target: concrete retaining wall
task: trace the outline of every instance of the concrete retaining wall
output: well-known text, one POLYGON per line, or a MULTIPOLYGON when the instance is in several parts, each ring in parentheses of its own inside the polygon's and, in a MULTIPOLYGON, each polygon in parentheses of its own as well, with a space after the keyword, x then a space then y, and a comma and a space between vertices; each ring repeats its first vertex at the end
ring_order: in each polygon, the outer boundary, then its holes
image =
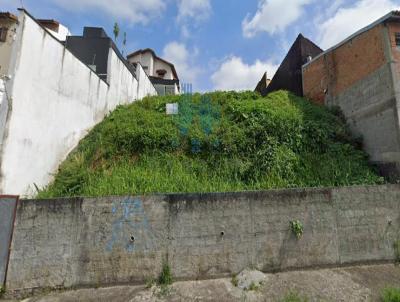
POLYGON ((351 128, 353 134, 362 137, 365 151, 370 155, 371 161, 379 166, 383 175, 389 178, 398 178, 400 174, 400 145, 399 104, 398 97, 400 90, 398 73, 400 56, 395 41, 395 34, 397 30, 393 30, 393 23, 376 25, 357 36, 330 50, 303 66, 303 83, 304 95, 315 102, 329 106, 340 106, 351 128))
POLYGON ((63 287, 108 285, 129 282, 142 282, 149 277, 156 277, 160 273, 163 262, 168 262, 175 277, 181 279, 212 278, 236 273, 247 267, 253 267, 265 271, 270 271, 319 266, 340 265, 367 261, 387 261, 395 259, 393 243, 400 238, 400 185, 396 185, 321 189, 303 189, 256 192, 200 194, 164 195, 125 197, 85 198, 50 200, 21 200, 18 206, 7 280, 7 289, 14 293, 45 287, 63 287), (304 224, 304 235, 298 241, 291 230, 288 222, 297 219, 304 224))
POLYGON ((129 103, 148 95, 155 95, 156 91, 140 65, 137 69, 137 78, 132 74, 111 46, 108 55, 107 82, 103 80, 87 66, 79 60, 25 11, 21 11, 12 54, 10 71, 11 79, 6 82, 9 106, 0 107, 0 127, 6 131, 3 139, 0 129, 0 165, 0 193, 30 196, 37 192, 35 186, 42 187, 50 182, 59 165, 90 129, 119 104, 129 103), (5 116, 8 120, 3 123, 5 116))
POLYGON ((17 203, 18 198, 10 196, 0 196, 0 287, 4 286, 7 270, 8 261, 9 257, 9 251, 10 249, 13 230, 15 214, 17 203))
POLYGON ((387 170, 386 176, 390 176, 391 172, 390 166, 400 161, 399 122, 398 124, 396 99, 393 93, 393 83, 391 73, 390 65, 387 64, 368 76, 337 96, 331 98, 326 100, 327 106, 340 106, 347 119, 347 121, 354 136, 362 136, 364 149, 370 156, 370 160, 378 165, 383 169, 387 170))

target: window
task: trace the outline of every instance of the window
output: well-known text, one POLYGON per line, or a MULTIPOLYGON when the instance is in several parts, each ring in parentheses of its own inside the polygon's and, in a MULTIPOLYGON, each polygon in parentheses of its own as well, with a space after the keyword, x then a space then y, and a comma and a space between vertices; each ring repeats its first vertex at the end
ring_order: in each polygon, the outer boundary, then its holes
POLYGON ((157 75, 162 78, 164 77, 167 72, 165 69, 160 69, 156 71, 157 75))
POLYGON ((0 42, 6 42, 8 30, 8 28, 0 28, 0 42))
POLYGON ((395 33, 395 40, 396 46, 399 50, 400 48, 400 33, 395 33))

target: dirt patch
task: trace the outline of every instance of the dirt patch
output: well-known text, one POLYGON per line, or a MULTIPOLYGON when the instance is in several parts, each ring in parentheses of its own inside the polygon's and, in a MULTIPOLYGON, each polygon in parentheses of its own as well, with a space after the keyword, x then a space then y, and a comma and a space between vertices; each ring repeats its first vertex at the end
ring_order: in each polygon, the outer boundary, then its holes
POLYGON ((222 279, 199 281, 176 282, 172 286, 163 288, 158 287, 146 288, 142 286, 120 286, 107 288, 83 289, 51 293, 45 296, 31 298, 23 301, 27 302, 72 302, 76 301, 95 302, 111 301, 120 302, 164 301, 171 302, 196 301, 200 302, 217 301, 223 302, 240 301, 269 301, 273 302, 280 301, 290 292, 295 292, 302 296, 307 297, 309 301, 344 301, 348 302, 359 301, 378 301, 382 289, 388 286, 395 286, 400 287, 400 267, 389 264, 383 265, 357 266, 342 268, 285 272, 273 274, 267 274, 266 282, 255 290, 245 291, 234 286, 231 279, 222 279))

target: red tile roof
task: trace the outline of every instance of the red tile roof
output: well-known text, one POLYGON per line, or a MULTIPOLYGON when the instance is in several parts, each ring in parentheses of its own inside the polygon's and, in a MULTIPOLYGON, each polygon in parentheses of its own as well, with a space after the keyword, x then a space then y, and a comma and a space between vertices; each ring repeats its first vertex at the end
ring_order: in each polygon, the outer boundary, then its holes
POLYGON ((10 19, 15 21, 19 21, 18 20, 17 16, 16 16, 13 14, 9 12, 0 12, 0 18, 5 19, 10 19))

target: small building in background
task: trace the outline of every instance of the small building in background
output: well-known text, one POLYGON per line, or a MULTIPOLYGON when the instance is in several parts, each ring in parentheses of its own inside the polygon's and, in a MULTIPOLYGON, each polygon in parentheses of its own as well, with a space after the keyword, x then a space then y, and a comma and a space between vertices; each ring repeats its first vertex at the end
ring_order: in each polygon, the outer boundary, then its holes
POLYGON ((9 75, 9 65, 12 52, 12 46, 16 36, 16 31, 18 24, 18 18, 13 14, 9 12, 0 12, 0 71, 0 75, 9 75))
POLYGON ((37 21, 51 33, 54 37, 60 41, 65 41, 71 34, 68 28, 64 26, 57 21, 52 19, 37 19, 37 21))
POLYGON ((256 89, 258 91, 264 96, 271 92, 279 90, 287 90, 299 96, 303 96, 302 77, 302 67, 301 66, 324 51, 311 41, 301 34, 300 33, 295 41, 270 82, 269 85, 265 85, 264 80, 262 79, 256 89))
POLYGON ((68 36, 65 42, 65 47, 70 51, 78 58, 87 65, 102 79, 107 82, 109 82, 108 77, 110 73, 109 66, 108 67, 110 49, 114 50, 115 54, 119 57, 120 61, 124 63, 126 68, 130 71, 132 75, 136 77, 136 67, 128 63, 122 55, 113 41, 106 33, 103 28, 97 27, 84 27, 82 36, 68 36))
POLYGON ((179 80, 176 70, 173 64, 157 56, 155 52, 151 48, 146 48, 134 52, 127 56, 127 60, 132 64, 136 64, 139 63, 143 68, 153 84, 157 91, 158 95, 174 95, 180 93, 180 89, 179 80))
POLYGON ((267 72, 265 72, 262 78, 258 83, 255 90, 256 91, 260 93, 261 93, 266 90, 269 85, 271 81, 268 77, 267 74, 267 72))
POLYGON ((304 95, 312 101, 323 105, 340 107, 354 135, 362 137, 364 149, 370 156, 370 160, 378 165, 382 174, 391 178, 400 179, 400 95, 400 11, 392 11, 375 22, 360 30, 341 42, 314 58, 303 66, 303 81, 304 95))

